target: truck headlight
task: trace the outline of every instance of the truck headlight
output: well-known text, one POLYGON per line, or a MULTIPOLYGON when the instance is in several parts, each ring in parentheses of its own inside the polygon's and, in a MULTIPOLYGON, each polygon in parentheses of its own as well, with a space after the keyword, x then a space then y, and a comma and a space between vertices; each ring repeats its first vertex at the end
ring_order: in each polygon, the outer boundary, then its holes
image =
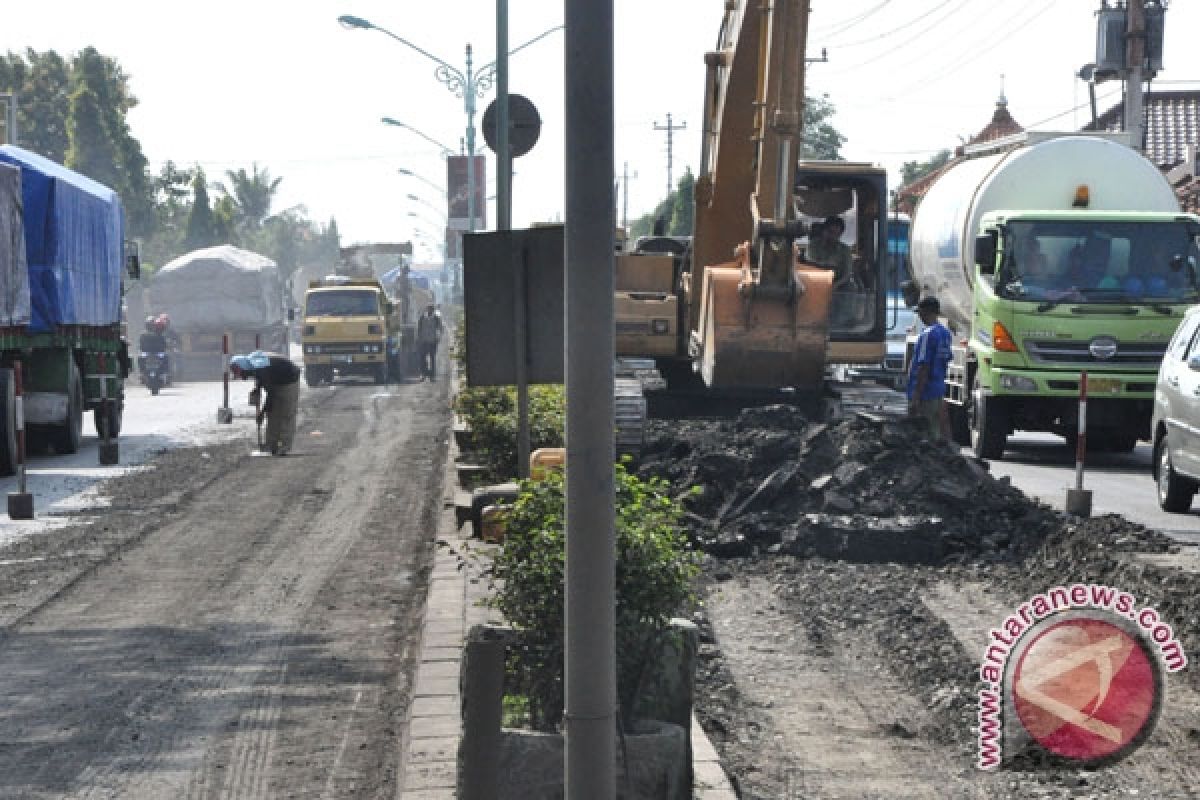
POLYGON ((1025 391, 1032 392, 1037 391, 1037 384, 1035 380, 1025 376, 1004 374, 1000 376, 1000 388, 1012 391, 1025 391))
POLYGON ((304 345, 304 352, 308 354, 320 354, 320 345, 304 345))

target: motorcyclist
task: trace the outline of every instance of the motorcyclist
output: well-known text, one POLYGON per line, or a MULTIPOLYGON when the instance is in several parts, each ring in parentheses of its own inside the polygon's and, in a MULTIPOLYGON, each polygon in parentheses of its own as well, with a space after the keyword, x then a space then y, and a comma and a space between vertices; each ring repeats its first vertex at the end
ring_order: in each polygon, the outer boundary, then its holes
POLYGON ((142 354, 153 354, 166 353, 168 349, 168 344, 156 317, 151 316, 146 318, 145 328, 139 338, 139 349, 142 354))

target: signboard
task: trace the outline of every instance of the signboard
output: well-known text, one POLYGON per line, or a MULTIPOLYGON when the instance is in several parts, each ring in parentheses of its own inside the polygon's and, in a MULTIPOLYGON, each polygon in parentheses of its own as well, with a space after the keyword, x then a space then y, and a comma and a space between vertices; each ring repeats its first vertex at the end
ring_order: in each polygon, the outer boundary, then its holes
MULTIPOLYGON (((469 178, 467 169, 471 157, 458 155, 447 157, 447 185, 448 217, 450 227, 460 230, 467 230, 469 226, 468 216, 469 212, 468 195, 469 178)), ((475 155, 474 160, 475 204, 474 213, 474 230, 486 229, 486 160, 484 155, 475 155)))
POLYGON ((564 226, 556 225, 531 229, 467 234, 464 238, 464 302, 467 386, 516 385, 517 319, 516 280, 520 269, 524 285, 525 350, 526 378, 529 383, 562 383, 564 379, 565 328, 564 323, 564 226))

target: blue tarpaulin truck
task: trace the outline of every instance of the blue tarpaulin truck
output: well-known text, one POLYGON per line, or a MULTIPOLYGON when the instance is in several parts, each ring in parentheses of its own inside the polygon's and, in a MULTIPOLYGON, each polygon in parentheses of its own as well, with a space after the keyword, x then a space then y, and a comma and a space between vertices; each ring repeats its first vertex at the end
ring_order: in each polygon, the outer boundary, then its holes
MULTIPOLYGON (((127 347, 121 332, 122 282, 126 260, 121 200, 114 191, 41 156, 11 145, 0 146, 0 473, 13 474, 15 458, 14 363, 22 365, 25 424, 32 443, 47 443, 61 453, 75 453, 81 442, 84 411, 94 411, 97 433, 119 434, 123 405, 123 383, 129 367, 127 347), (111 399, 104 412, 101 396, 111 399)), ((132 272, 136 272, 136 260, 129 261, 132 272)))

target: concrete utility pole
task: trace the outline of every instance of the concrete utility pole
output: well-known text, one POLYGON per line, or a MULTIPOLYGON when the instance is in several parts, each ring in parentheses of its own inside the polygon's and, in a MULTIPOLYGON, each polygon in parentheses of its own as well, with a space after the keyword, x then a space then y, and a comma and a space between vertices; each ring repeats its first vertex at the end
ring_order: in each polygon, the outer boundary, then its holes
POLYGON ((611 800, 616 797, 615 513, 614 364, 614 177, 613 0, 565 0, 566 42, 565 116, 566 188, 565 273, 566 311, 566 450, 565 701, 565 800, 611 800))
POLYGON ((623 174, 620 180, 620 192, 622 200, 621 223, 623 228, 628 232, 628 195, 630 178, 637 178, 637 170, 630 174, 628 161, 625 161, 623 168, 623 174))
POLYGON ((653 128, 657 131, 665 131, 667 142, 667 198, 675 188, 673 178, 673 131, 686 129, 686 122, 675 124, 672 122, 672 113, 666 113, 666 125, 659 125, 656 121, 653 128))
POLYGON ((1127 9, 1127 34, 1126 61, 1127 71, 1124 128, 1131 136, 1133 147, 1139 151, 1144 151, 1144 110, 1142 88, 1146 55, 1146 33, 1144 0, 1128 0, 1127 9))

